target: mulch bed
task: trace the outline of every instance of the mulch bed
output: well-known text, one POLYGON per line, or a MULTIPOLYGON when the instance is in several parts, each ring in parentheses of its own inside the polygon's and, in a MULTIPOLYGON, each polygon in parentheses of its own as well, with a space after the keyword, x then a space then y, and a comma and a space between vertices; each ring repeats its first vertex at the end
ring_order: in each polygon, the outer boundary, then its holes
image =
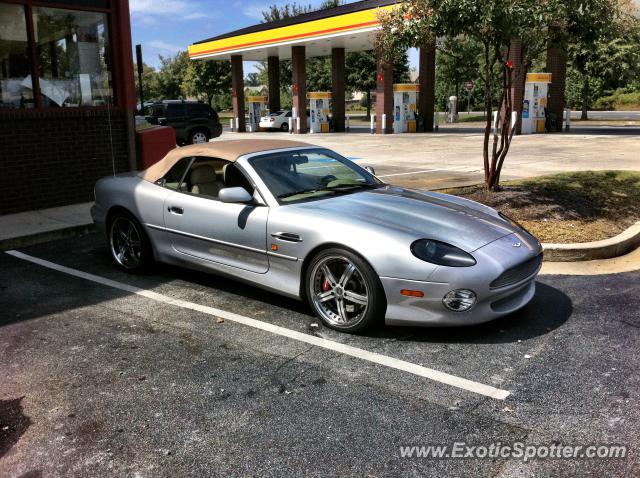
POLYGON ((450 189, 443 192, 467 198, 493 207, 519 222, 543 242, 562 243, 587 242, 605 239, 615 236, 640 220, 640 173, 632 172, 610 171, 569 173, 504 183, 498 192, 487 191, 483 186, 474 186, 450 189))

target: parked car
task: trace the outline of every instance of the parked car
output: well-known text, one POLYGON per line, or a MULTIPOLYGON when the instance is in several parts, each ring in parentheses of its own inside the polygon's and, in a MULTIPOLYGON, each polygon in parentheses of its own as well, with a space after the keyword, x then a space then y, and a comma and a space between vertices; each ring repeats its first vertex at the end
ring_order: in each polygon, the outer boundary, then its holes
POLYGON ((466 326, 505 316, 525 306, 534 297, 536 277, 542 264, 542 247, 538 240, 512 220, 492 208, 465 199, 434 192, 401 188, 383 183, 371 169, 364 168, 328 149, 298 142, 273 140, 219 141, 174 149, 162 160, 144 171, 103 178, 96 185, 96 202, 91 211, 95 223, 105 231, 113 262, 124 271, 138 273, 153 260, 221 274, 297 299, 308 300, 311 308, 327 326, 346 332, 359 332, 383 320, 392 325, 433 326, 447 325, 466 326))
POLYGON ((261 117, 259 124, 259 127, 267 129, 278 129, 285 132, 289 131, 289 120, 292 116, 291 110, 281 110, 269 114, 268 116, 261 117))
POLYGON ((189 144, 206 143, 211 139, 220 136, 222 132, 222 127, 217 114, 209 105, 194 101, 172 100, 167 100, 155 103, 145 109, 145 118, 149 123, 169 126, 173 127, 176 133, 176 137, 178 145, 189 144))

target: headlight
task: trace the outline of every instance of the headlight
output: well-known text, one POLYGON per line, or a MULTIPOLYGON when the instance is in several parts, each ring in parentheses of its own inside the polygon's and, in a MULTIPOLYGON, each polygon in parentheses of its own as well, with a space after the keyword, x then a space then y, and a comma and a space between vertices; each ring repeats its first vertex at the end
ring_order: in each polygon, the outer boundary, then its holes
POLYGON ((438 241, 426 239, 422 239, 414 242, 411 246, 411 250, 414 256, 420 259, 434 264, 452 267, 467 267, 475 265, 476 261, 471 255, 460 249, 452 245, 438 241))
POLYGON ((446 294, 443 299, 443 304, 450 310, 456 312, 463 312, 472 308, 476 301, 476 294, 470 290, 460 289, 462 290, 453 290, 446 294))

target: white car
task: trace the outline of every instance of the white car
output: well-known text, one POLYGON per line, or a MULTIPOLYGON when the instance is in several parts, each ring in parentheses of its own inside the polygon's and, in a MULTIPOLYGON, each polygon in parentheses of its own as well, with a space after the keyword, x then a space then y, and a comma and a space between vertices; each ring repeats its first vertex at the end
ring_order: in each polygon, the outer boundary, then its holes
POLYGON ((281 110, 269 114, 268 116, 261 117, 259 124, 260 128, 279 129, 285 132, 289 130, 289 117, 290 119, 293 113, 289 110, 281 110))

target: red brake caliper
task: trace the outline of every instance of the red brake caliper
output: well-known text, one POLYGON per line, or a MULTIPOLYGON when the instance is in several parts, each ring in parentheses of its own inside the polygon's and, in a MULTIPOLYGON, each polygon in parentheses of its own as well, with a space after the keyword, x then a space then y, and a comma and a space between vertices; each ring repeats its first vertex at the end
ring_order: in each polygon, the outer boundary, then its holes
POLYGON ((322 287, 323 292, 327 292, 331 288, 329 282, 327 278, 325 277, 323 282, 322 287))

